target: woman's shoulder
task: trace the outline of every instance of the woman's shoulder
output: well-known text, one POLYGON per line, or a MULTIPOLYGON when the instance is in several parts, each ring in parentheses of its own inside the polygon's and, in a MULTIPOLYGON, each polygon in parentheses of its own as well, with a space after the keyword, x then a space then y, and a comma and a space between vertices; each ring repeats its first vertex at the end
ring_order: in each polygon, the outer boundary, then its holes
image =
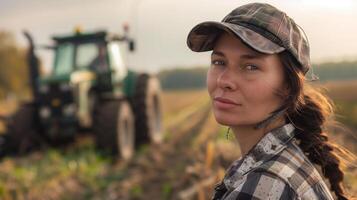
POLYGON ((282 179, 278 176, 274 174, 267 171, 252 171, 242 178, 242 183, 226 196, 224 199, 293 199, 297 199, 297 196, 293 188, 282 179))
POLYGON ((264 163, 255 170, 255 173, 268 174, 276 179, 278 179, 283 182, 298 196, 302 199, 318 199, 322 197, 326 197, 323 199, 333 199, 330 193, 328 188, 317 170, 314 166, 304 154, 295 142, 291 142, 283 151, 278 154, 268 161, 264 163))
MULTIPOLYGON (((242 179, 245 179, 242 184, 241 184, 231 192, 227 193, 228 195, 222 199, 248 199, 267 200, 265 199, 274 200, 280 199, 289 200, 318 200, 322 199, 327 200, 334 200, 327 188, 321 184, 317 183, 313 185, 308 186, 306 190, 302 191, 293 186, 292 182, 293 180, 287 180, 283 179, 280 175, 271 172, 267 170, 263 171, 256 170, 249 173, 242 179)), ((303 187, 307 182, 302 183, 303 187)))

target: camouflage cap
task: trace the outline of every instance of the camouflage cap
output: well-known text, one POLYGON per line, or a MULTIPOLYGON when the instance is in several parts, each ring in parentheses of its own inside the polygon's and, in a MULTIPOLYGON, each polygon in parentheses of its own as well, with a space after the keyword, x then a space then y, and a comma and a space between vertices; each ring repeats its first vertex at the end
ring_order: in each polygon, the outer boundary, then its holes
POLYGON ((271 54, 279 53, 285 50, 289 51, 301 65, 304 73, 308 71, 311 65, 310 62, 310 52, 307 38, 300 26, 296 24, 293 20, 283 12, 268 4, 258 3, 252 3, 238 7, 231 12, 220 22, 209 21, 198 24, 188 33, 187 44, 190 49, 197 52, 209 51, 213 49, 216 41, 222 31, 232 32, 237 36, 245 43, 254 49, 262 53, 271 54))

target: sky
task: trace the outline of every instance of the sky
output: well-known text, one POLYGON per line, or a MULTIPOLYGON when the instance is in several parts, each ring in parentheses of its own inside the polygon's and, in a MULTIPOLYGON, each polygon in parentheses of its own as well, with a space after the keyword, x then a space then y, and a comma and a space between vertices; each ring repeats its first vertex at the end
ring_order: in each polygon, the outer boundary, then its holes
MULTIPOLYGON (((0 30, 10 31, 14 34, 19 45, 26 47, 26 42, 20 31, 25 29, 31 32, 37 44, 51 44, 51 36, 61 34, 68 34, 73 33, 75 27, 80 26, 83 31, 107 30, 114 33, 123 33, 122 25, 127 22, 130 27, 130 34, 135 38, 137 50, 127 56, 127 64, 134 69, 155 72, 176 67, 209 66, 209 53, 196 53, 189 50, 186 45, 187 34, 193 26, 204 21, 219 21, 233 9, 244 4, 254 2, 262 2, 269 3, 285 12, 291 17, 306 31, 311 47, 311 57, 313 64, 327 61, 352 60, 357 60, 357 1, 353 0, 270 0, 262 1, 240 0, 100 0, 0 0, 0 30)), ((51 58, 49 53, 39 52, 45 64, 49 67, 51 58)))

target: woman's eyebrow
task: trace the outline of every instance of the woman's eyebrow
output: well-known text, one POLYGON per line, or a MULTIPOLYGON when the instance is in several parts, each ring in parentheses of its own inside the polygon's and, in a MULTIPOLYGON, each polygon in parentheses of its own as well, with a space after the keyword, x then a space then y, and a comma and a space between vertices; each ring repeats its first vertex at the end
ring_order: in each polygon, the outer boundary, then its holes
POLYGON ((262 57, 262 55, 258 54, 244 54, 240 56, 240 58, 245 59, 254 59, 262 57))
POLYGON ((265 54, 255 51, 246 51, 248 52, 241 54, 243 55, 240 55, 241 58, 246 59, 255 59, 260 58, 265 56, 265 54))
POLYGON ((211 56, 216 55, 224 57, 225 56, 223 52, 218 51, 214 51, 213 49, 211 56))

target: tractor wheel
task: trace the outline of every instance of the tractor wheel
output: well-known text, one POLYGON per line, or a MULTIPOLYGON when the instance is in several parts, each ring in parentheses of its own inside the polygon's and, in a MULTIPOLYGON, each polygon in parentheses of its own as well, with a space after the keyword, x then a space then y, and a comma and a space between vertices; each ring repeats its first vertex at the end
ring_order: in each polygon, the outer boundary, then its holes
POLYGON ((118 155, 122 158, 126 160, 130 159, 134 153, 135 137, 134 118, 133 113, 129 104, 127 100, 113 100, 101 102, 96 104, 95 109, 93 115, 93 129, 95 136, 96 146, 100 149, 108 152, 113 155, 118 155))
POLYGON ((150 142, 155 143, 161 143, 163 137, 162 124, 161 101, 161 88, 159 80, 155 77, 147 74, 140 74, 137 79, 134 96, 132 97, 131 102, 135 115, 136 144, 138 147, 138 145, 150 142))
POLYGON ((8 121, 6 126, 7 132, 7 138, 6 145, 10 153, 17 153, 21 154, 25 153, 39 145, 40 141, 41 141, 40 136, 38 132, 39 128, 36 123, 35 117, 36 117, 35 113, 36 109, 34 104, 29 103, 25 104, 22 104, 12 117, 8 121))

